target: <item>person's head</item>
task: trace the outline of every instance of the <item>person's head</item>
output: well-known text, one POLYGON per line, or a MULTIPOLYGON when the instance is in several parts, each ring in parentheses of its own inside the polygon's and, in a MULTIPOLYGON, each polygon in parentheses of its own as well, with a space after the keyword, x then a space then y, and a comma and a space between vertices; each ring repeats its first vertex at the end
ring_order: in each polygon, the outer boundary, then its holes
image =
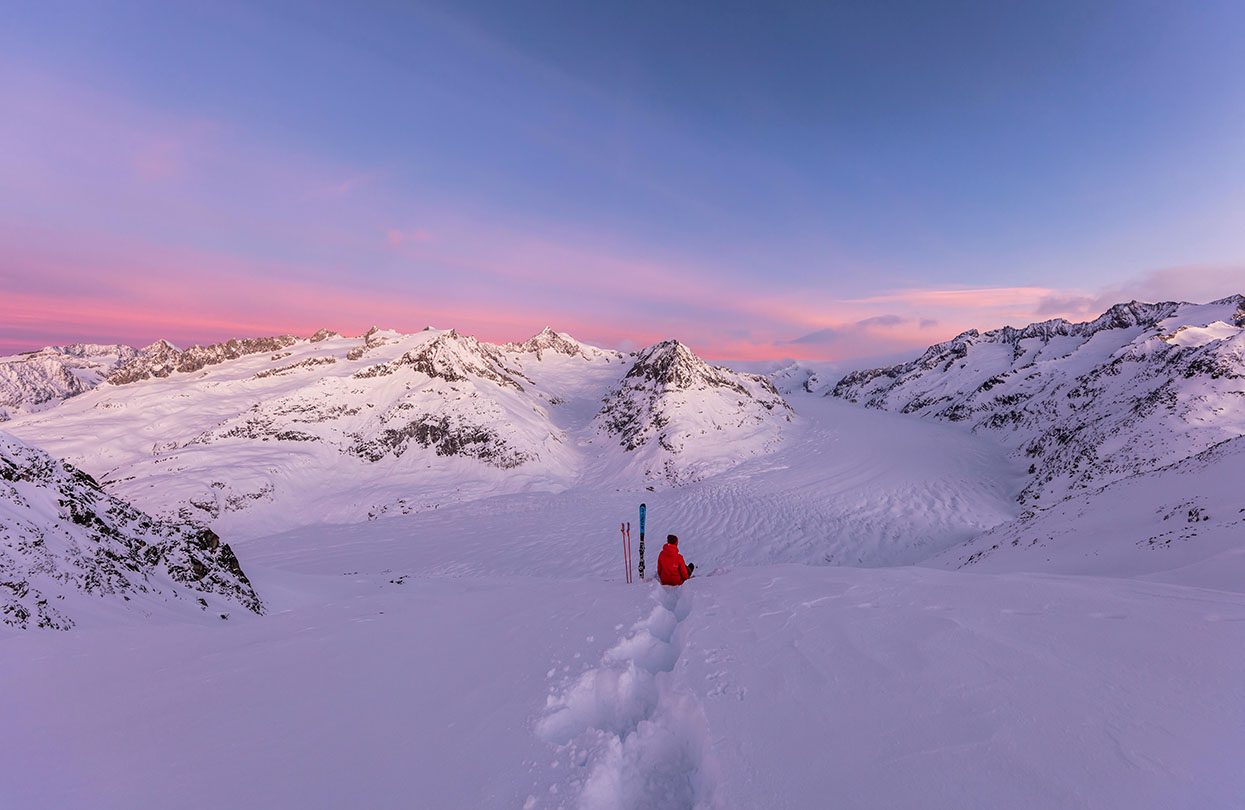
POLYGON ((667 536, 667 543, 673 545, 678 545, 678 537, 672 533, 667 536))

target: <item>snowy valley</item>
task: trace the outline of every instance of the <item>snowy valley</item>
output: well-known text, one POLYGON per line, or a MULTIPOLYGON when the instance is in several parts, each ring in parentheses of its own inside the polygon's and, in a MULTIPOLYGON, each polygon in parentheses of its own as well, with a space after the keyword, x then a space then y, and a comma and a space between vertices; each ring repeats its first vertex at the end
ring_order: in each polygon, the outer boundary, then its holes
POLYGON ((1204 304, 1122 304, 1085 325, 1057 321, 959 336, 904 364, 830 379, 798 363, 765 377, 711 365, 673 339, 628 354, 587 345, 550 328, 523 342, 493 345, 451 330, 251 339, 182 351, 166 343, 114 352, 82 372, 73 351, 40 351, 39 375, 23 370, 0 432, 0 679, 7 732, 0 744, 0 806, 121 808, 304 807, 587 808, 1233 808, 1245 794, 1236 754, 1245 748, 1245 488, 1245 298, 1204 304), (626 585, 619 531, 646 503, 648 580, 626 585), (665 534, 674 532, 698 576, 675 590, 650 579, 665 534))

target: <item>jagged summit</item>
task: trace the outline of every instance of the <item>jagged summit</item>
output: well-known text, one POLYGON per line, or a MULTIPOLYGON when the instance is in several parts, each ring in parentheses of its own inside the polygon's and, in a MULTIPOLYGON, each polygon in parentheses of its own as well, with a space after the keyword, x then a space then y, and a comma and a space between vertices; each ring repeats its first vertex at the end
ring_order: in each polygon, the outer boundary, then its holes
POLYGON ((1230 307, 1235 305, 1236 309, 1232 314, 1231 319, 1232 324, 1238 327, 1245 328, 1245 295, 1241 294, 1237 294, 1210 303, 1213 305, 1226 306, 1230 307))
POLYGON ((523 387, 517 378, 522 378, 522 373, 508 367, 502 354, 495 346, 481 342, 474 337, 462 335, 452 329, 440 333, 393 361, 372 366, 357 373, 355 377, 364 378, 390 375, 404 369, 423 374, 430 378, 452 383, 470 379, 487 380, 501 386, 506 386, 522 391, 523 387))
POLYGON ((700 358, 688 347, 676 339, 668 339, 642 350, 626 376, 627 380, 638 379, 646 380, 665 390, 679 390, 700 387, 713 387, 728 388, 742 394, 750 396, 741 381, 742 375, 724 368, 712 366, 700 358))
POLYGON ((521 354, 534 354, 538 360, 543 359, 544 354, 548 352, 588 360, 605 357, 610 359, 621 358, 621 353, 603 349, 580 342, 568 333, 555 331, 552 327, 547 326, 527 340, 520 343, 508 343, 504 348, 508 351, 521 354))
POLYGON ((298 339, 290 334, 270 337, 234 339, 206 346, 194 345, 183 351, 179 351, 169 342, 161 340, 144 349, 137 357, 120 366, 106 379, 111 385, 122 385, 153 378, 167 377, 175 373, 187 373, 249 355, 280 350, 293 345, 298 339))
POLYGON ((599 430, 630 452, 638 452, 637 462, 646 476, 681 483, 731 466, 747 456, 767 452, 779 442, 783 424, 791 420, 792 410, 767 378, 709 365, 678 340, 670 339, 643 349, 621 382, 607 396, 595 420, 599 430))

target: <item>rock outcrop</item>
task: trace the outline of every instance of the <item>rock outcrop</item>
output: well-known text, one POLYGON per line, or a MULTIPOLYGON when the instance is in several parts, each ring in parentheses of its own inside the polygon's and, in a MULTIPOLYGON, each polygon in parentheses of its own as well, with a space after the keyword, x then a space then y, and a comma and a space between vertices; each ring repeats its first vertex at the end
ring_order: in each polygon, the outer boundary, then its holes
POLYGON ((98 611, 102 602, 115 608, 152 609, 159 603, 178 611, 221 611, 240 607, 259 614, 264 606, 231 550, 214 532, 202 526, 157 520, 103 490, 91 476, 6 433, 0 432, 0 622, 19 628, 70 629, 81 614, 98 611))

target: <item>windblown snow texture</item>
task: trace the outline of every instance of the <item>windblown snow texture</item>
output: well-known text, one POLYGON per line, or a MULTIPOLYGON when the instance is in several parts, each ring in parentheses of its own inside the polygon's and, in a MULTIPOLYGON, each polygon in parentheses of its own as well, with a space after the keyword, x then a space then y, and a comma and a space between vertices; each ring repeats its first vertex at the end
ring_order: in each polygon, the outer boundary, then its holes
POLYGON ((0 431, 0 622, 12 626, 69 629, 80 615, 100 612, 102 603, 117 609, 127 602, 131 610, 148 611, 158 607, 189 612, 241 607, 258 613, 263 606, 229 546, 221 543, 216 534, 207 528, 159 522, 103 491, 91 477, 0 431))

